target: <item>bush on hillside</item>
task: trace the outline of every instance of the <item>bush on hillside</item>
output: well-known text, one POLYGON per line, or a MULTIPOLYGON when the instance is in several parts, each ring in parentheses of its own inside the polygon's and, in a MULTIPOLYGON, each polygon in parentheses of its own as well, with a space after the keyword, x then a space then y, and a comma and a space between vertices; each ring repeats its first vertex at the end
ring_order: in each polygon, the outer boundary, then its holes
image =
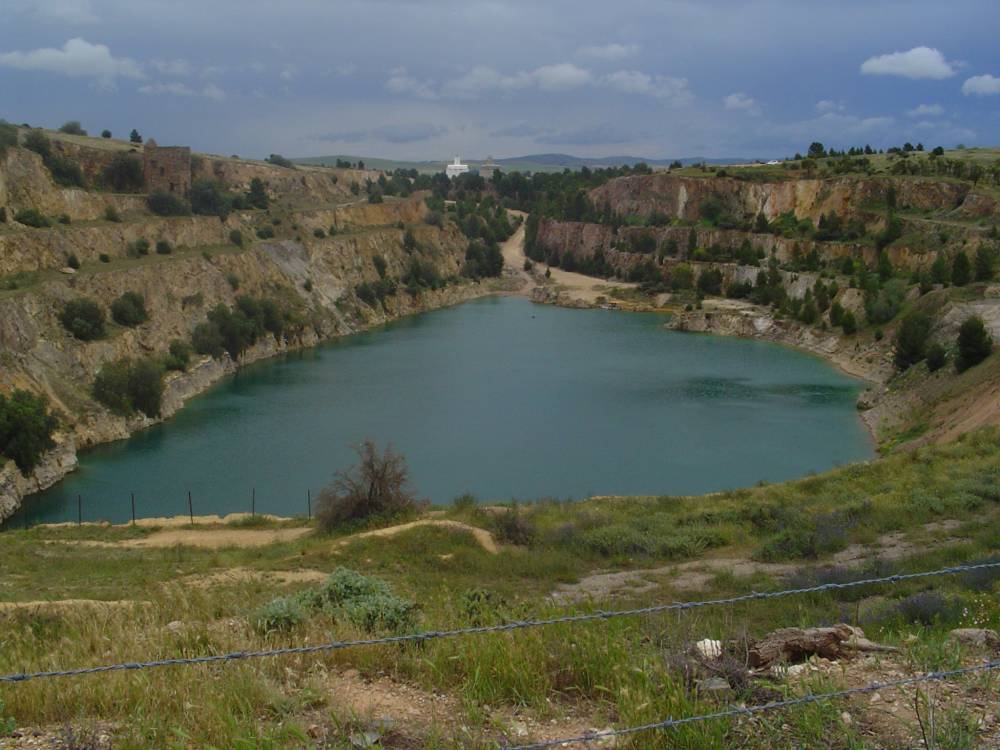
POLYGON ((79 260, 75 253, 70 253, 67 257, 66 261, 66 265, 70 268, 75 270, 79 269, 81 265, 79 260))
POLYGON ((238 247, 242 247, 244 243, 244 239, 243 235, 241 231, 237 229, 232 229, 229 234, 229 239, 230 243, 238 247))
POLYGON ((51 226, 51 220, 49 219, 36 208, 29 208, 18 211, 14 216, 15 221, 28 226, 36 228, 45 228, 51 226))
POLYGON ((108 165, 101 172, 101 182, 105 187, 116 192, 140 192, 144 186, 143 166, 141 160, 136 156, 127 152, 118 152, 112 158, 108 165))
POLYGON ((898 369, 904 370, 925 358, 927 343, 932 323, 930 317, 924 312, 912 312, 903 319, 896 333, 894 361, 898 369))
POLYGON ((162 239, 157 241, 155 248, 157 254, 164 255, 170 254, 173 249, 171 245, 168 241, 162 239))
POLYGON ((992 353, 993 341, 981 318, 973 316, 965 320, 960 328, 958 340, 958 354, 956 358, 956 368, 958 372, 962 372, 980 363, 992 353))
POLYGON ((269 205, 269 199, 264 182, 257 177, 251 179, 249 189, 246 195, 246 200, 249 206, 260 209, 266 209, 269 205))
POLYGON ((953 259, 951 274, 951 281, 954 286, 964 286, 972 280, 973 273, 971 264, 967 255, 964 251, 960 251, 953 259))
POLYGON ((279 154, 270 154, 266 161, 274 165, 282 167, 294 169, 295 167, 293 163, 288 159, 279 154))
POLYGON ((112 138, 112 133, 109 129, 104 129, 101 133, 101 137, 105 139, 109 139, 112 138))
POLYGON ((377 519, 385 520, 411 512, 418 508, 420 503, 408 484, 408 469, 405 457, 394 452, 389 445, 381 454, 372 439, 353 447, 359 459, 355 466, 337 472, 333 482, 321 490, 317 498, 317 518, 321 529, 328 532, 348 523, 377 519))
POLYGON ((85 136, 87 135, 87 131, 83 129, 80 122, 75 120, 66 122, 59 128, 59 132, 66 134, 85 136))
POLYGON ((232 195, 226 191, 220 182, 208 179, 199 179, 192 182, 189 197, 192 213, 203 215, 215 215, 223 219, 227 217, 233 208, 234 200, 232 195))
POLYGON ((170 193, 163 191, 156 191, 149 196, 147 203, 151 212, 160 216, 180 216, 189 215, 191 211, 190 206, 182 199, 170 193))
POLYGON ((115 223, 120 223, 122 220, 121 216, 117 209, 113 205, 109 205, 105 208, 104 215, 105 220, 115 223))
POLYGON ((138 257, 148 255, 150 244, 148 240, 144 238, 138 238, 128 246, 128 254, 133 257, 138 257))
POLYGON ((25 138, 24 146, 38 154, 42 159, 44 165, 49 171, 54 181, 59 185, 73 187, 83 187, 85 183, 82 171, 78 164, 54 152, 48 136, 40 129, 29 130, 25 138))
POLYGON ((16 126, 1 119, 0 120, 0 156, 4 155, 7 149, 18 145, 18 134, 16 126))
POLYGON ((0 455, 13 460, 23 476, 28 476, 40 461, 44 453, 55 446, 52 435, 58 425, 58 419, 49 411, 47 396, 40 394, 35 394, 16 388, 8 397, 0 393, 0 455))
POLYGON ((143 295, 132 291, 124 293, 112 303, 111 308, 112 318, 119 324, 124 326, 133 327, 147 321, 149 317, 145 307, 143 295))
POLYGON ((314 612, 321 612, 335 621, 344 621, 368 633, 383 631, 396 632, 412 626, 416 619, 417 606, 412 602, 396 596, 389 585, 380 579, 366 576, 346 568, 336 568, 319 587, 307 589, 292 597, 278 597, 260 608, 250 617, 255 629, 264 635, 270 632, 292 630, 314 612))
POLYGON ((193 352, 192 345, 179 339, 175 339, 170 341, 168 354, 164 359, 164 367, 168 370, 185 372, 193 352))
POLYGON ((60 320, 63 326, 75 337, 80 340, 87 341, 98 339, 104 336, 105 330, 105 315, 102 309, 93 301, 85 298, 77 298, 66 303, 60 315, 60 320))
POLYGON ((139 411, 152 419, 160 416, 164 389, 161 369, 158 363, 148 358, 133 359, 123 358, 105 364, 98 373, 93 384, 93 394, 96 400, 103 404, 113 412, 122 416, 130 416, 139 411))
POLYGON ((940 369, 946 364, 947 358, 947 352, 941 344, 935 343, 928 347, 926 353, 926 359, 929 372, 935 372, 940 369))
POLYGON ((275 235, 274 231, 271 226, 266 225, 261 227, 256 230, 256 234, 259 239, 269 239, 274 237, 275 235))

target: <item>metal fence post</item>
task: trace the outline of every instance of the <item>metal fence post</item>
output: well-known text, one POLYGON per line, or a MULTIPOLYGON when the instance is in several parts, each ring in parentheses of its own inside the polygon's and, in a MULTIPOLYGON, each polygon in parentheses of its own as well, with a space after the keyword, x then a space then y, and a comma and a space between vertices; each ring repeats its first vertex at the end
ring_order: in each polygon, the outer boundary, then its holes
POLYGON ((78 493, 78 526, 82 526, 82 495, 78 493))
POLYGON ((251 516, 255 518, 255 488, 252 488, 251 493, 251 516))
POLYGON ((134 526, 136 522, 135 509, 135 501, 134 492, 130 493, 131 505, 131 513, 132 525, 134 526))
POLYGON ((188 494, 189 516, 191 525, 194 525, 193 516, 193 512, 192 497, 191 492, 189 489, 188 494))
POLYGON ((311 490, 307 490, 307 506, 308 518, 311 519, 311 490))

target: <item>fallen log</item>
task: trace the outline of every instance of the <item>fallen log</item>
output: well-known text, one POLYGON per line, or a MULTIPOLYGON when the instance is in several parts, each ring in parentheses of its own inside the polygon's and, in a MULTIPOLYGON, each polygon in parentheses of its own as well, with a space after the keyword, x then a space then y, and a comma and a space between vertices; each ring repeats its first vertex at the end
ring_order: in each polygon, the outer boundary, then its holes
POLYGON ((772 632, 750 646, 748 657, 752 668, 767 667, 775 663, 795 663, 803 661, 814 655, 833 660, 852 657, 859 653, 876 652, 898 652, 896 648, 874 643, 867 639, 861 629, 845 624, 840 624, 829 627, 805 628, 783 628, 772 632))

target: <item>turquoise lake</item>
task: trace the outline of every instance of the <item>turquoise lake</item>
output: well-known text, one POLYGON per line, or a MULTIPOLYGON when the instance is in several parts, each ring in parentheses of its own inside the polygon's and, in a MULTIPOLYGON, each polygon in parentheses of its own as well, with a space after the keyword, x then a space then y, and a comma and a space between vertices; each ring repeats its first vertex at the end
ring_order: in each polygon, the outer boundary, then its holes
POLYGON ((257 512, 304 516, 308 490, 314 495, 338 470, 354 463, 351 445, 369 436, 381 445, 389 442, 408 459, 414 489, 435 504, 469 491, 482 501, 548 497, 579 498, 594 494, 690 494, 783 480, 874 456, 873 445, 854 408, 862 384, 815 357, 785 347, 754 341, 665 331, 663 316, 602 310, 573 310, 534 304, 519 298, 488 298, 410 318, 326 345, 250 365, 195 399, 170 420, 123 441, 82 452, 79 470, 51 489, 25 501, 31 522, 76 520, 79 495, 85 520, 127 521, 134 491, 138 516, 187 514, 187 492, 191 492, 195 514, 248 511, 253 491, 257 512))

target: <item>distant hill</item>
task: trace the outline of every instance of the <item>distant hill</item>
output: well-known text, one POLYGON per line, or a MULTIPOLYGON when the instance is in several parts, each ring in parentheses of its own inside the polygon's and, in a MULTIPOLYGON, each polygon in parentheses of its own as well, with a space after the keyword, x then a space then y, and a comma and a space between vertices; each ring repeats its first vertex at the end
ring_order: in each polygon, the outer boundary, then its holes
MULTIPOLYGON (((557 172, 565 169, 578 170, 585 166, 592 168, 631 165, 642 162, 654 167, 665 167, 676 160, 672 158, 655 159, 632 156, 584 157, 555 153, 547 153, 495 159, 506 171, 537 172, 557 172)), ((304 164, 334 165, 338 159, 355 163, 361 160, 370 168, 390 171, 396 169, 415 169, 419 172, 431 173, 442 171, 447 161, 409 161, 337 154, 333 155, 297 158, 292 161, 304 164)), ((753 160, 742 158, 721 158, 685 157, 675 159, 685 165, 700 163, 717 164, 733 164, 748 163, 753 160)), ((469 159, 465 162, 474 168, 485 162, 485 159, 469 159)))

